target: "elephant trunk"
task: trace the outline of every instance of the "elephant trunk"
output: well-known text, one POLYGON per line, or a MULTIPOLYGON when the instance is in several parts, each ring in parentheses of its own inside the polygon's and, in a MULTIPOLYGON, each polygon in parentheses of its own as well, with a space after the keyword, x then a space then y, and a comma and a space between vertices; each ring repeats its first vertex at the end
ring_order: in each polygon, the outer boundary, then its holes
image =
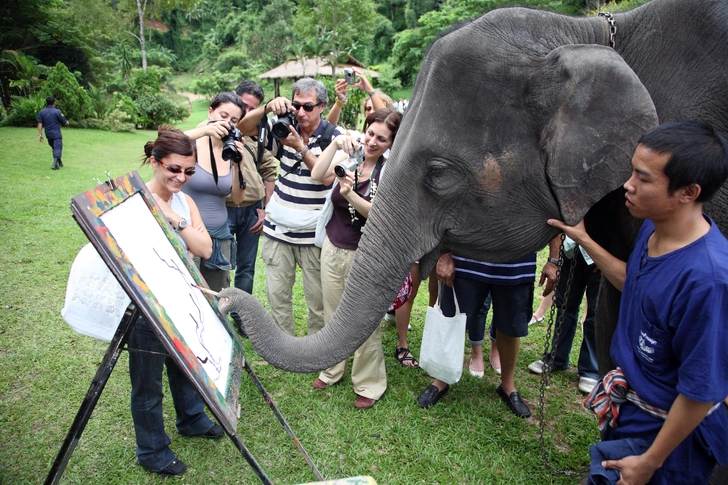
POLYGON ((411 213, 403 214, 403 208, 386 203, 385 195, 389 190, 390 180, 385 180, 381 185, 375 203, 365 227, 339 306, 333 316, 319 332, 303 337, 293 337, 281 330, 258 301, 250 295, 234 288, 221 290, 219 307, 221 312, 235 311, 243 321, 251 344, 261 357, 277 368, 298 373, 308 373, 323 370, 340 362, 352 355, 367 339, 381 322, 382 318, 396 295, 413 263, 426 252, 431 251, 435 244, 431 240, 429 249, 412 242, 423 240, 422 236, 414 234, 413 228, 418 226, 411 213))

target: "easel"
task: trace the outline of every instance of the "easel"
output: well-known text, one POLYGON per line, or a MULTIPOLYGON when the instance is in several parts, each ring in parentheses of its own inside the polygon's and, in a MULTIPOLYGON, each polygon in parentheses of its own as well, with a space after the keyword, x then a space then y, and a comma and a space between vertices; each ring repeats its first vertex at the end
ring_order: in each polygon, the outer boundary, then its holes
MULTIPOLYGON (((190 276, 199 285, 202 280, 198 270, 185 256, 186 251, 179 243, 179 237, 172 231, 137 172, 132 172, 116 179, 109 179, 92 190, 74 197, 71 204, 75 219, 116 278, 132 300, 132 304, 127 308, 45 482, 52 485, 58 482, 75 448, 138 318, 144 315, 171 357, 191 382, 217 420, 259 478, 266 485, 272 483, 255 459, 236 434, 238 396, 241 373, 243 365, 320 481, 324 479, 308 456, 243 357, 241 341, 225 317, 220 314, 211 300, 205 301, 204 295, 190 293, 190 276), (194 313, 187 314, 194 322, 191 335, 188 321, 187 340, 174 319, 167 312, 175 309, 161 304, 159 296, 170 298, 162 289, 172 281, 165 279, 160 289, 160 280, 148 285, 155 277, 155 271, 151 271, 149 260, 140 257, 140 246, 147 254, 152 250, 157 257, 155 269, 162 268, 176 271, 172 279, 188 293, 194 305, 194 313), (198 339, 203 351, 208 351, 200 333, 216 330, 218 339, 229 342, 229 347, 221 353, 208 353, 204 360, 192 351, 191 343, 198 339), (129 244, 130 231, 124 229, 129 222, 118 223, 132 218, 134 224, 146 228, 144 245, 129 244), (222 380, 216 384, 201 365, 215 365, 220 355, 229 361, 214 368, 222 380), (127 219, 103 219, 107 214, 118 211, 124 203, 127 219), (116 239, 126 235, 128 254, 116 239), (146 282, 139 271, 145 269, 150 278, 146 282), (134 257, 141 263, 138 267, 133 264, 134 257), (182 266, 192 273, 185 276, 182 266), (221 369, 229 370, 223 375, 221 369)), ((179 320, 184 326, 186 316, 179 320)))
MULTIPOLYGON (((45 481, 46 485, 58 483, 84 430, 126 343, 133 327, 137 319, 141 314, 137 307, 132 303, 127 309, 98 369, 52 467, 45 481)), ((231 439, 263 484, 272 485, 271 481, 250 452, 237 435, 227 433, 231 439)), ((315 473, 321 480, 320 475, 314 466, 315 473)), ((262 387, 256 377, 255 382, 262 387)), ((313 466, 307 455, 306 459, 313 466)))

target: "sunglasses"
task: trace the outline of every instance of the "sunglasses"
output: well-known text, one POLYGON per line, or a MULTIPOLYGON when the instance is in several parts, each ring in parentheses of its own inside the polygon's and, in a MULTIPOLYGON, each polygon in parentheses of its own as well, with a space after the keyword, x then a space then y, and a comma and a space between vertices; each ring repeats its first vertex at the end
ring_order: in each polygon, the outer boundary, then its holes
POLYGON ((309 103, 303 104, 295 102, 290 103, 295 110, 296 111, 300 110, 301 107, 305 110, 303 111, 309 112, 313 111, 313 109, 321 104, 322 103, 315 104, 309 103))
MULTIPOLYGON (((179 174, 183 172, 183 170, 179 167, 175 166, 169 166, 160 161, 157 162, 165 168, 165 169, 171 173, 175 174, 179 174)), ((187 176, 191 176, 195 173, 195 169, 194 168, 191 168, 184 170, 184 174, 187 176)))

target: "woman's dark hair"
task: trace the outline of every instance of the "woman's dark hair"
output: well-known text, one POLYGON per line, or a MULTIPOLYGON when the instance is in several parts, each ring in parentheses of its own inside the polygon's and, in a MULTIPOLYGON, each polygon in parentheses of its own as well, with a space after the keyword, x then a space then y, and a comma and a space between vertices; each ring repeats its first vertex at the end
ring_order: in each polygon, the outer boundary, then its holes
POLYGON ((161 125, 158 130, 158 136, 156 140, 147 142, 144 147, 144 154, 142 165, 149 163, 152 156, 157 160, 161 160, 172 154, 184 156, 189 156, 193 155, 197 161, 196 144, 192 139, 181 131, 168 125, 161 125))
POLYGON ((639 143, 662 154, 669 153, 670 157, 663 170, 669 181, 668 192, 672 195, 676 190, 694 183, 700 186, 701 192, 696 202, 708 202, 728 177, 728 142, 724 136, 707 123, 700 121, 679 121, 660 125, 641 137, 639 143))
POLYGON ((399 128, 403 115, 390 106, 379 110, 374 111, 368 115, 365 121, 363 131, 365 132, 370 125, 376 122, 380 122, 385 124, 391 132, 391 141, 393 143, 399 128))
POLYGON ((235 92, 222 92, 217 95, 212 101, 209 107, 210 109, 214 110, 222 104, 225 103, 232 103, 241 109, 244 116, 245 112, 245 108, 242 101, 239 97, 235 92))

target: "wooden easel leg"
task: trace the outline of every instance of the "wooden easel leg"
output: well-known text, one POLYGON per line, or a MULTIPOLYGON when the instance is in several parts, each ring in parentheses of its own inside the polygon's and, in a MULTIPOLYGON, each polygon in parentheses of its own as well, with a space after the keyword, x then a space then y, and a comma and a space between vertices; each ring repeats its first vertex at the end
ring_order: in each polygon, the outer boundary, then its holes
POLYGON ((273 485, 273 483, 266 474, 264 470, 263 470, 247 448, 242 442, 237 435, 230 435, 231 439, 235 445, 249 464, 258 477, 264 485, 273 485))
POLYGON ((134 324, 141 313, 132 302, 127 309, 96 373, 64 442, 48 475, 45 482, 46 485, 58 483, 94 409, 120 355, 123 347, 125 346, 134 324))

